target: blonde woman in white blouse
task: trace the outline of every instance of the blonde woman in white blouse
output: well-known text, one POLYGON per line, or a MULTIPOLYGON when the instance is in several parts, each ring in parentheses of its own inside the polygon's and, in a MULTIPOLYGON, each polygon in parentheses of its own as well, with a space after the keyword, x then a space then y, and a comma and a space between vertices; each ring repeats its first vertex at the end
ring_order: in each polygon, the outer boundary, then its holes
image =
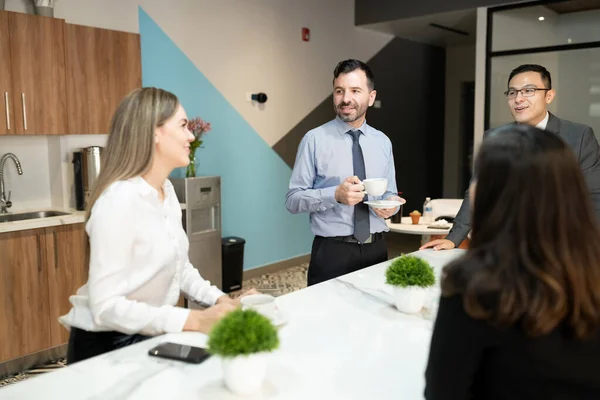
MULTIPOLYGON (((88 255, 89 263, 89 279, 70 299, 72 310, 58 320, 70 331, 67 361, 72 363, 141 341, 148 337, 169 332, 194 331, 207 333, 216 322, 228 312, 239 306, 239 298, 233 300, 201 277, 188 260, 188 240, 182 226, 180 205, 168 176, 174 168, 187 166, 189 162, 190 142, 195 139, 187 127, 187 115, 174 94, 156 88, 142 88, 134 91, 125 98, 118 107, 112 121, 107 144, 103 152, 101 170, 88 205, 86 229, 89 239, 88 255), (175 306, 182 290, 192 300, 211 306, 204 310, 191 310, 175 306)), ((243 295, 257 292, 252 290, 243 295)))

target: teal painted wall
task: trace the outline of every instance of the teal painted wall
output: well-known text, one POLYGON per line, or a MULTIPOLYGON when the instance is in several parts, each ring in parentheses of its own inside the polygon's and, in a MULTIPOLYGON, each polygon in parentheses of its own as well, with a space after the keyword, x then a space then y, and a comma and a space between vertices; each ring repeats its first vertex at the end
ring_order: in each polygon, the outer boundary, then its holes
MULTIPOLYGON (((172 92, 178 96, 189 117, 199 116, 212 123, 212 131, 206 134, 203 147, 197 150, 196 157, 198 161, 197 175, 221 175, 222 189, 222 218, 223 236, 238 236, 246 239, 244 269, 249 269, 310 253, 312 238, 307 214, 291 215, 285 208, 285 198, 292 170, 241 116, 224 97, 144 10, 139 7, 139 29, 141 37, 142 72, 143 85, 159 87, 172 92)), ((184 170, 176 170, 171 177, 184 177, 184 170)), ((236 62, 232 57, 222 62, 236 62)))

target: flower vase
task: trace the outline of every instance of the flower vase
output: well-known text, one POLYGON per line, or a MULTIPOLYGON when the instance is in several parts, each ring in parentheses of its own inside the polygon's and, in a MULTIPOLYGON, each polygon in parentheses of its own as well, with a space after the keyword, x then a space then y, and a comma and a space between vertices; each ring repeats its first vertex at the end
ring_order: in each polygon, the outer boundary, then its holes
POLYGON ((195 155, 190 154, 190 161, 186 169, 186 177, 196 177, 196 159, 195 155))

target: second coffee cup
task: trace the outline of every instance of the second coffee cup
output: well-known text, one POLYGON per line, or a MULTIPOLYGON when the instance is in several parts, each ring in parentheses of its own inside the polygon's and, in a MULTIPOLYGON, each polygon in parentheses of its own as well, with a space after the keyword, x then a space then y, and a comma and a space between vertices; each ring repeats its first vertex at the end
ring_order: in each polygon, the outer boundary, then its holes
POLYGON ((276 317, 277 310, 276 301, 275 297, 270 295, 262 294, 256 294, 252 295, 248 295, 241 298, 242 309, 252 309, 272 320, 276 317))

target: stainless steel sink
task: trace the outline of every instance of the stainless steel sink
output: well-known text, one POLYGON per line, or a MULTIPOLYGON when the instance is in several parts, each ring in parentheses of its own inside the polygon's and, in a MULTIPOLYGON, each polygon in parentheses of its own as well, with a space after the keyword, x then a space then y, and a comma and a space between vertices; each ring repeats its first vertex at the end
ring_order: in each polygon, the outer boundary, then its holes
POLYGON ((0 223, 7 222, 11 222, 25 220, 43 218, 58 216, 70 215, 71 213, 64 212, 58 211, 38 211, 34 212, 11 214, 0 214, 0 223))

